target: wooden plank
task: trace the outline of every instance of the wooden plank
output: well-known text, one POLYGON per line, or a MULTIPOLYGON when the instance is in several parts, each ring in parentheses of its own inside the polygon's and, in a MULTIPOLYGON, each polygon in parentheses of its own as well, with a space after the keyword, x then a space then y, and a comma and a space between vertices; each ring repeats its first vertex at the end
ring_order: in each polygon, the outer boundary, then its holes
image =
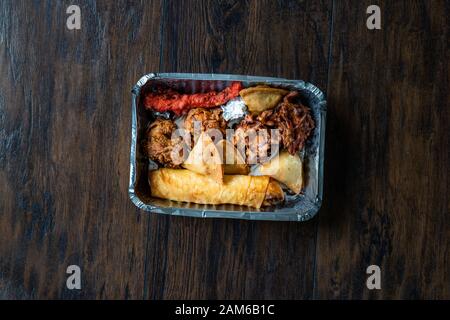
POLYGON ((446 1, 405 1, 385 2, 361 1, 357 2, 334 1, 332 48, 328 96, 329 100, 327 130, 325 202, 321 213, 318 233, 317 258, 316 298, 351 299, 449 298, 448 253, 449 226, 448 205, 448 171, 449 49, 448 45, 450 9, 446 1), (367 30, 365 9, 372 4, 379 4, 381 8, 382 30, 367 30), (381 267, 381 290, 369 291, 366 287, 366 268, 373 264, 381 267))
POLYGON ((157 69, 159 63, 160 33, 160 2, 136 1, 132 3, 124 2, 86 1, 80 4, 82 16, 82 30, 67 30, 66 25, 66 8, 73 3, 69 1, 22 1, 1 1, 0 46, 0 185, 0 279, 0 287, 7 288, 8 296, 44 298, 143 298, 143 293, 148 221, 148 215, 137 210, 128 199, 129 157, 131 122, 131 87, 145 71, 157 69), (66 267, 72 264, 80 265, 82 272, 82 291, 66 289, 66 267))
MULTIPOLYGON (((175 217, 152 216, 149 231, 150 238, 146 271, 146 298, 216 298, 220 299, 261 298, 288 299, 312 298, 315 250, 316 220, 305 223, 250 222, 223 220, 210 220, 175 217)), ((327 1, 296 2, 250 1, 221 2, 203 1, 167 1, 164 10, 161 71, 172 72, 209 72, 276 76, 308 80, 324 88, 327 82, 328 33, 331 14, 331 3, 327 1)))

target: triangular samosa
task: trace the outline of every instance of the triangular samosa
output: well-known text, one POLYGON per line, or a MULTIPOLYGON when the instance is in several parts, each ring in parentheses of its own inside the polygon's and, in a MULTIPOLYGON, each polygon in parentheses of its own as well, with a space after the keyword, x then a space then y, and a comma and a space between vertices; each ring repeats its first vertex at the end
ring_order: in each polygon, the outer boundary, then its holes
POLYGON ((182 166, 187 169, 194 172, 211 177, 214 180, 220 183, 223 183, 224 168, 219 151, 209 135, 204 132, 198 139, 196 144, 189 154, 187 159, 182 166))

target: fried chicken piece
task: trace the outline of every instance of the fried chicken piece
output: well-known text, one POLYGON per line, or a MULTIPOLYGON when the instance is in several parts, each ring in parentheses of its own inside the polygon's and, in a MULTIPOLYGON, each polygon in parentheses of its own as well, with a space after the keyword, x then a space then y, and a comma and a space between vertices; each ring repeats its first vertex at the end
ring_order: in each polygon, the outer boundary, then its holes
POLYGON ((184 123, 185 129, 194 135, 194 130, 201 130, 197 134, 207 131, 209 129, 215 129, 219 130, 224 138, 226 133, 227 124, 225 120, 222 116, 222 111, 220 108, 208 109, 200 108, 196 108, 190 110, 186 118, 184 123), (195 122, 200 122, 197 124, 193 123, 195 122))
POLYGON ((171 120, 158 118, 153 122, 152 122, 147 130, 147 142, 145 145, 145 149, 148 157, 166 167, 173 168, 180 168, 180 163, 175 163, 172 157, 172 151, 177 144, 181 143, 182 139, 180 140, 176 139, 172 139, 172 134, 177 128, 176 124, 171 120))

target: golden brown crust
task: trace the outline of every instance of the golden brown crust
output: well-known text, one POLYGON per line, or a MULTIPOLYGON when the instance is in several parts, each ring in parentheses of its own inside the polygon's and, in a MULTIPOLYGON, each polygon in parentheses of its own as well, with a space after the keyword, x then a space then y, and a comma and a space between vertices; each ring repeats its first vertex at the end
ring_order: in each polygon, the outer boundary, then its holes
POLYGON ((251 87, 241 90, 239 94, 245 102, 248 107, 250 112, 257 113, 274 108, 288 92, 287 90, 261 85, 257 86, 251 87))
POLYGON ((176 163, 173 161, 172 152, 174 148, 181 141, 172 139, 172 134, 177 128, 175 123, 171 120, 158 118, 153 122, 152 122, 147 130, 147 140, 145 146, 145 150, 149 158, 155 161, 164 166, 172 168, 179 168, 181 163, 176 163))
POLYGON ((238 150, 234 146, 232 143, 225 139, 223 139, 216 144, 217 148, 221 154, 221 158, 224 164, 224 174, 240 174, 247 175, 249 172, 249 167, 246 165, 245 160, 238 150))
POLYGON ((224 167, 222 159, 220 152, 208 134, 203 133, 199 138, 196 144, 189 154, 187 159, 182 166, 187 169, 210 177, 219 183, 223 182, 224 171, 224 167))
POLYGON ((271 178, 267 188, 266 193, 263 204, 261 205, 266 206, 268 206, 276 204, 282 202, 284 199, 284 194, 283 190, 278 182, 271 178))
POLYGON ((286 151, 282 151, 281 153, 270 161, 259 166, 255 171, 255 175, 266 175, 271 177, 287 186, 290 190, 297 194, 302 190, 303 184, 303 169, 302 162, 298 154, 292 155, 286 151))
POLYGON ((201 132, 204 132, 211 129, 218 129, 224 138, 226 133, 227 124, 225 120, 222 116, 222 111, 220 108, 208 109, 200 108, 196 108, 189 111, 184 122, 185 129, 189 131, 194 136, 194 130, 198 130, 195 126, 195 121, 199 122, 200 127, 199 128, 201 132))
POLYGON ((280 198, 279 191, 282 189, 276 186, 276 182, 265 176, 260 177, 241 175, 224 175, 223 185, 208 177, 188 170, 163 168, 149 172, 149 180, 152 196, 176 201, 191 202, 203 204, 231 204, 244 205, 259 208, 263 205, 265 199, 269 202, 280 198), (269 189, 270 182, 272 185, 269 189))

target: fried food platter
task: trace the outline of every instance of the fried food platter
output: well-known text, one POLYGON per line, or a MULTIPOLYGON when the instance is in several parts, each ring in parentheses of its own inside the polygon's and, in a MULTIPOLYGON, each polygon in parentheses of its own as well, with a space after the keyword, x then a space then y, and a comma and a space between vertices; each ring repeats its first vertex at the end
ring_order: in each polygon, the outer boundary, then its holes
POLYGON ((129 194, 135 205, 144 210, 156 213, 199 217, 232 218, 255 220, 305 221, 313 217, 319 209, 322 201, 325 121, 326 113, 326 101, 323 93, 315 86, 300 80, 219 74, 160 74, 150 73, 141 78, 132 90, 132 131, 129 194), (251 138, 254 131, 257 135, 256 139, 251 138))

